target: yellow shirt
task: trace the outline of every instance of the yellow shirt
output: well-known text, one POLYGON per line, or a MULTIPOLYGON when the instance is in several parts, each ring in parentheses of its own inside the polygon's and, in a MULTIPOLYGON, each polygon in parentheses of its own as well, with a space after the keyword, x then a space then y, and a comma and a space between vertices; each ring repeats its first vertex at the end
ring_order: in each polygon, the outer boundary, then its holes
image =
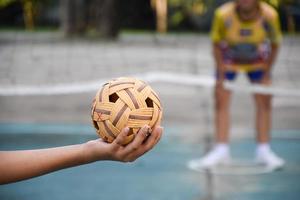
POLYGON ((282 38, 280 29, 280 25, 277 12, 269 5, 263 2, 259 2, 260 10, 260 17, 252 21, 246 22, 240 20, 236 10, 236 4, 233 2, 227 2, 216 10, 212 26, 211 35, 211 40, 215 43, 219 43, 223 53, 223 60, 226 65, 235 65, 240 70, 245 71, 249 71, 253 70, 255 65, 263 65, 268 56, 270 48, 270 43, 280 44, 282 38))

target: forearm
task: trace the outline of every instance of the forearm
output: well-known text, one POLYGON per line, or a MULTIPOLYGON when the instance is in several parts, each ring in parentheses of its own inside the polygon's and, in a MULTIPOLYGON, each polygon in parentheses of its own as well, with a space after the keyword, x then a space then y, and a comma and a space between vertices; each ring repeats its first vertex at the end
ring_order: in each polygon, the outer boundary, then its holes
POLYGON ((58 170, 88 163, 100 160, 109 160, 125 162, 131 162, 138 158, 151 149, 157 144, 162 134, 162 128, 156 125, 151 133, 149 126, 145 125, 139 131, 132 142, 125 146, 122 145, 126 139, 129 131, 128 127, 123 129, 112 143, 107 143, 99 139, 89 141, 83 144, 45 149, 13 151, 0 151, 0 184, 10 183, 38 176, 58 170))
POLYGON ((269 57, 266 62, 266 72, 269 73, 270 73, 273 65, 276 59, 279 49, 279 45, 277 44, 272 44, 271 47, 271 52, 269 57))
POLYGON ((222 53, 218 43, 214 43, 213 46, 213 55, 215 62, 217 72, 219 77, 218 76, 218 80, 223 80, 223 76, 224 72, 225 71, 223 62, 222 57, 222 53))
POLYGON ((54 171, 65 168, 87 163, 92 161, 92 159, 88 157, 88 155, 85 150, 85 144, 75 145, 55 148, 34 150, 14 151, 4 151, 0 152, 0 173, 1 171, 0 180, 0 184, 8 183, 26 179, 38 176, 54 171))
POLYGON ((215 64, 217 68, 217 70, 223 70, 223 66, 222 57, 221 51, 218 43, 214 43, 213 46, 213 55, 215 62, 215 64))

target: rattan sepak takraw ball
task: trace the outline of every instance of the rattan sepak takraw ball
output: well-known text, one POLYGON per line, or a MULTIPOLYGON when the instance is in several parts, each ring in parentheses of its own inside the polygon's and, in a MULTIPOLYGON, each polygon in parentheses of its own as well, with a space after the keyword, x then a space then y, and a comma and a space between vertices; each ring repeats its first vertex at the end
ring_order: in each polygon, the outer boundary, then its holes
POLYGON ((146 124, 153 128, 155 124, 160 123, 162 116, 162 109, 159 97, 153 89, 149 85, 142 81, 135 78, 127 77, 119 77, 121 78, 114 79, 105 84, 100 88, 95 97, 92 104, 92 121, 98 135, 105 141, 109 143, 113 141, 124 127, 127 126, 131 128, 124 144, 130 143, 140 128, 146 124))

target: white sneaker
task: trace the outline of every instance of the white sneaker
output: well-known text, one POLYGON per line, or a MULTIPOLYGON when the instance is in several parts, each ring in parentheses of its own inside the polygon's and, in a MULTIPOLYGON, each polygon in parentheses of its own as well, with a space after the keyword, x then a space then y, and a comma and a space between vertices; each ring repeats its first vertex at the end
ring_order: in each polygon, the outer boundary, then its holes
POLYGON ((257 151, 256 156, 256 162, 260 164, 266 165, 267 168, 271 170, 276 170, 280 169, 284 166, 285 162, 285 161, 274 153, 271 149, 268 149, 262 152, 257 151))
POLYGON ((214 167, 215 166, 223 164, 228 164, 230 160, 230 157, 229 148, 220 148, 217 144, 217 146, 213 148, 210 152, 203 157, 204 158, 192 160, 188 162, 188 166, 189 168, 197 170, 198 169, 209 169, 214 167))

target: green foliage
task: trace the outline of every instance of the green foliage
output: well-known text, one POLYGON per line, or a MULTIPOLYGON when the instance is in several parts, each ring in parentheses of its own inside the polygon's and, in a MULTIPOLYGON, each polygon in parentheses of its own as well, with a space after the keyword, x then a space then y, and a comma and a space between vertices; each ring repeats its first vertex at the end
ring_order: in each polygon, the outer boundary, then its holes
POLYGON ((278 8, 281 2, 282 4, 282 1, 278 0, 264 0, 264 2, 269 3, 267 4, 274 6, 272 7, 278 8))
POLYGON ((17 0, 0 0, 0 8, 4 7, 16 1, 17 0))
POLYGON ((189 16, 194 15, 201 16, 206 14, 208 10, 213 4, 215 0, 170 0, 168 1, 169 5, 169 11, 170 9, 169 16, 169 23, 171 26, 175 26, 179 25, 182 21, 188 18, 189 16))
POLYGON ((265 2, 271 5, 276 8, 279 8, 280 6, 289 5, 296 5, 298 4, 299 6, 299 0, 262 0, 265 2))
POLYGON ((184 17, 183 13, 178 11, 176 12, 172 15, 171 14, 169 21, 170 19, 170 24, 174 26, 178 25, 179 24, 183 21, 184 17))

